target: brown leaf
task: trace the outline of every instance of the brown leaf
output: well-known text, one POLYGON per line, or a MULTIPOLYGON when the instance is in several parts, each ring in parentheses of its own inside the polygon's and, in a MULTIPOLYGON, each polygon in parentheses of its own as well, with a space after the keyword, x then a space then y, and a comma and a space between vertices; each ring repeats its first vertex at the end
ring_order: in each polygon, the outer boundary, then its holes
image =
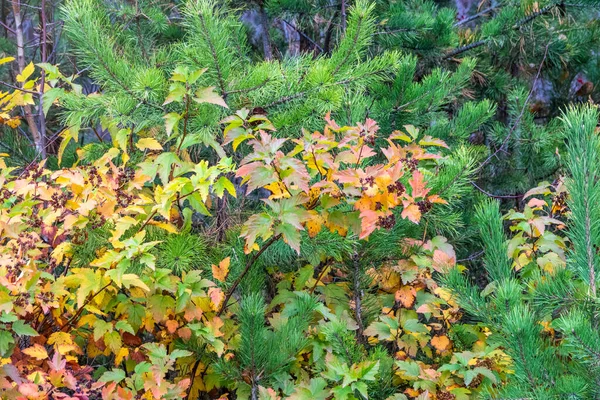
POLYGON ((142 344, 142 340, 138 337, 127 332, 123 332, 122 336, 122 340, 125 345, 132 347, 137 347, 141 345, 142 344))

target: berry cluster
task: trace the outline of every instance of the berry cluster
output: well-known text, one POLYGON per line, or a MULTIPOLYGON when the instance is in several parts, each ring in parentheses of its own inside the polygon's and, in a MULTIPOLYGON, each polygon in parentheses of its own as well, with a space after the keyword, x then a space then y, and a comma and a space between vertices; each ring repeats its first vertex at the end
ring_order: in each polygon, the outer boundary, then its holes
POLYGON ((387 216, 381 216, 378 218, 377 225, 378 226, 385 229, 391 229, 395 226, 396 220, 394 214, 391 214, 387 216))
POLYGON ((85 183, 88 184, 88 183, 92 185, 93 187, 97 187, 101 186, 102 182, 102 179, 96 167, 92 165, 89 169, 88 174, 88 178, 85 183))
POLYGON ((25 232, 20 234, 19 235, 17 239, 17 243, 22 254, 24 254, 33 249, 36 248, 37 239, 34 234, 25 232))
POLYGON ((23 293, 19 293, 15 299, 14 298, 13 303, 15 306, 22 307, 26 307, 29 303, 30 305, 30 294, 27 292, 23 293))
POLYGON ((428 212, 432 209, 433 205, 429 200, 425 199, 416 203, 422 215, 428 212))
POLYGON ((366 178, 360 178, 359 181, 362 187, 362 191, 367 190, 367 184, 368 186, 368 187, 372 187, 375 183, 375 178, 373 177, 368 177, 366 178))
POLYGON ((10 199, 11 196, 12 198, 12 194, 11 191, 6 188, 1 188, 0 191, 0 201, 4 201, 10 199))
POLYGON ((51 197, 50 204, 53 208, 58 209, 64 208, 70 196, 67 192, 54 192, 51 197))
POLYGON ((412 173, 417 170, 418 164, 418 160, 411 158, 405 158, 400 160, 402 162, 403 162, 405 167, 412 173))
POLYGON ((404 185, 401 182, 397 181, 396 183, 388 185, 387 190, 391 193, 395 193, 399 196, 405 193, 406 189, 404 185))
POLYGON ((23 177, 35 181, 40 178, 43 174, 44 170, 42 166, 35 162, 31 162, 24 170, 23 173, 23 177))
POLYGON ((437 400, 455 400, 456 398, 456 396, 450 392, 442 391, 443 392, 438 392, 436 395, 437 400))

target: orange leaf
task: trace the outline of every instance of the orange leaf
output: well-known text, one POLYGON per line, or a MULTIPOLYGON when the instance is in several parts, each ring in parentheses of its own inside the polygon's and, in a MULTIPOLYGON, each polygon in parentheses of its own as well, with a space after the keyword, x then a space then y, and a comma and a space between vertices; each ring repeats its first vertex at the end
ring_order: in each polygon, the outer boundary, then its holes
POLYGON ((412 193, 411 194, 413 198, 424 197, 429 191, 429 189, 426 189, 426 184, 424 180, 423 174, 419 171, 415 171, 412 178, 408 181, 412 189, 412 193))
POLYGON ((208 294, 211 300, 211 308, 216 311, 219 309, 220 305, 223 300, 225 296, 223 292, 220 288, 213 288, 215 287, 208 289, 208 294))
POLYGON ((431 344, 438 352, 442 352, 450 348, 451 343, 447 336, 443 335, 439 335, 441 336, 436 336, 431 339, 431 344))
POLYGON ((189 340, 191 338, 192 332, 190 328, 185 327, 178 329, 177 333, 179 337, 185 340, 189 340))
POLYGON ((212 265, 212 269, 213 277, 219 281, 221 282, 225 282, 227 276, 229 271, 230 261, 230 257, 227 257, 221 261, 218 266, 214 265, 212 265))
POLYGON ((411 221, 418 224, 421 218, 421 213, 419 207, 415 204, 411 204, 405 208, 404 209, 401 214, 402 218, 407 218, 411 221))
POLYGON ((395 301, 401 303, 405 308, 409 308, 413 305, 415 298, 414 289, 409 286, 403 286, 402 288, 396 291, 395 296, 395 301))
POLYGON ((172 334, 176 331, 179 325, 177 321, 175 320, 167 320, 165 324, 168 332, 172 334))

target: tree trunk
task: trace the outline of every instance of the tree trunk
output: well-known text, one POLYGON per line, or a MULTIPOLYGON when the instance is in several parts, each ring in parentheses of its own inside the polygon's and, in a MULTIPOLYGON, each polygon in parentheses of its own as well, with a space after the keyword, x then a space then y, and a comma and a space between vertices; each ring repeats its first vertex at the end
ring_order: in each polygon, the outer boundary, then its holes
MULTIPOLYGON (((13 0, 12 5, 15 22, 15 31, 17 43, 17 63, 19 68, 19 72, 23 71, 25 67, 25 60, 24 43, 20 0, 13 0)), ((41 135, 39 131, 32 113, 32 109, 30 105, 27 105, 23 107, 26 120, 34 142, 38 155, 42 158, 46 158, 46 148, 45 137, 41 135)))
POLYGON ((271 45, 271 41, 269 31, 269 27, 268 18, 262 2, 259 6, 259 10, 260 22, 262 26, 263 30, 262 40, 264 56, 266 60, 273 60, 273 53, 271 45))

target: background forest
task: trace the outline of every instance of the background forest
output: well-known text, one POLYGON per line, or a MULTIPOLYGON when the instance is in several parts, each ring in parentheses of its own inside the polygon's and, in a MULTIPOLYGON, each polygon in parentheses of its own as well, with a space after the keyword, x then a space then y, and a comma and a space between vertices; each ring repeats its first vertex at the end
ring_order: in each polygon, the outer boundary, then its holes
POLYGON ((600 1, 426 0, 1 0, 0 11, 0 397, 10 399, 262 399, 323 400, 600 399, 600 305, 597 277, 600 272, 600 113, 600 1))

